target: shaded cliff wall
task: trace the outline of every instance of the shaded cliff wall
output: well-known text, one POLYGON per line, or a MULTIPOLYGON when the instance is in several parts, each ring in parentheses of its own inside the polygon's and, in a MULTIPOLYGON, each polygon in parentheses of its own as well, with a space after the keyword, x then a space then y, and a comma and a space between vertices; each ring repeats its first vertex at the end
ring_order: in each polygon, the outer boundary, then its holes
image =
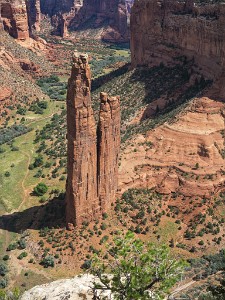
POLYGON ((173 64, 179 56, 186 56, 190 58, 194 58, 196 63, 201 66, 203 74, 207 77, 214 78, 218 76, 224 68, 225 60, 225 4, 210 4, 198 6, 191 0, 184 2, 178 1, 136 0, 132 8, 131 19, 131 43, 132 63, 133 67, 140 65, 155 65, 161 62, 168 64, 173 64))
POLYGON ((126 0, 84 0, 82 9, 80 10, 78 14, 71 23, 71 28, 74 29, 78 28, 88 20, 92 19, 91 26, 96 28, 104 26, 108 27, 106 31, 104 31, 102 35, 102 39, 110 41, 126 41, 129 39, 128 20, 128 16, 126 4, 126 0))
POLYGON ((109 29, 103 34, 102 38, 109 40, 115 40, 119 41, 128 40, 129 35, 127 23, 128 13, 125 0, 67 0, 63 1, 59 0, 41 0, 41 13, 51 16, 52 24, 55 29, 55 34, 59 34, 63 36, 67 29, 76 30, 85 23, 91 20, 91 29, 101 27, 106 25, 111 28, 109 29))
POLYGON ((73 58, 73 63, 71 76, 68 82, 67 101, 67 131, 68 147, 67 151, 68 161, 68 173, 66 191, 66 218, 69 229, 72 225, 80 226, 84 221, 88 222, 98 218, 104 212, 108 209, 115 200, 118 182, 118 164, 120 144, 120 110, 119 97, 115 97, 109 98, 107 94, 101 93, 101 104, 99 118, 98 130, 96 133, 96 126, 91 105, 91 95, 90 93, 91 79, 90 69, 87 55, 81 54, 75 52, 73 58))
POLYGON ((78 12, 83 5, 83 0, 67 0, 63 1, 59 0, 41 0, 41 10, 42 14, 49 15, 51 18, 52 24, 55 29, 53 33, 65 37, 67 34, 67 29, 70 25, 71 21, 72 20, 76 17, 78 12))
POLYGON ((83 0, 63 0, 65 1, 59 0, 40 0, 41 2, 41 12, 50 16, 51 18, 53 15, 57 15, 59 13, 68 13, 73 11, 73 7, 74 8, 79 5, 81 5, 82 7, 83 0))
POLYGON ((40 0, 26 0, 27 9, 28 15, 28 20, 30 31, 35 30, 38 32, 40 31, 41 19, 41 15, 40 0))

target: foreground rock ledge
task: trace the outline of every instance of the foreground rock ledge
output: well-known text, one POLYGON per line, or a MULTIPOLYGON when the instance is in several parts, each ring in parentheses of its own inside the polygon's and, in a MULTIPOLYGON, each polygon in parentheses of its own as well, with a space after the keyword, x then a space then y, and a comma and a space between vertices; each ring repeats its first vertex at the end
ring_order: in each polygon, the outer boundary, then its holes
MULTIPOLYGON (((22 295, 21 300, 41 300, 39 299, 48 300, 66 300, 64 299, 77 300, 82 299, 89 300, 93 300, 93 294, 91 288, 95 279, 93 275, 86 274, 81 276, 77 276, 71 279, 64 279, 55 281, 48 284, 40 285, 41 286, 36 286, 28 291, 27 291, 22 295)), ((110 292, 105 291, 103 295, 109 299, 113 299, 112 297, 110 298, 110 292)))

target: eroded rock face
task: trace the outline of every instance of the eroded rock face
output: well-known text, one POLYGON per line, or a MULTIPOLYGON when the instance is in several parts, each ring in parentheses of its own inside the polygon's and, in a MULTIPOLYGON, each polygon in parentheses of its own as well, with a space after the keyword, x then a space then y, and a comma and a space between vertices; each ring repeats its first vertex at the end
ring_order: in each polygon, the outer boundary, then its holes
POLYGON ((190 106, 186 108, 180 116, 175 117, 172 123, 165 123, 148 132, 145 136, 141 135, 136 136, 131 140, 132 146, 132 150, 135 148, 136 152, 127 149, 122 153, 119 179, 121 192, 125 191, 129 188, 151 188, 156 189, 160 194, 170 195, 174 193, 188 197, 204 197, 209 198, 218 194, 224 191, 225 184, 224 167, 224 138, 223 134, 225 127, 224 103, 212 100, 207 97, 203 97, 194 99, 190 106), (150 141, 150 146, 146 145, 150 141))
POLYGON ((9 2, 5 2, 1 3, 1 17, 4 30, 8 32, 11 36, 19 40, 25 40, 29 38, 29 32, 28 21, 26 5, 24 1, 23 0, 21 1, 9 2))
POLYGON ((64 1, 58 0, 41 0, 41 12, 46 15, 49 15, 51 18, 52 24, 55 28, 54 33, 63 37, 67 36, 67 30, 70 25, 72 20, 77 17, 77 15, 80 9, 83 5, 83 0, 68 0, 64 1))
POLYGON ((41 13, 40 4, 40 0, 28 0, 26 1, 28 13, 29 28, 32 30, 33 29, 38 32, 40 31, 41 19, 41 13))
POLYGON ((112 201, 114 202, 118 185, 118 164, 119 160, 120 140, 120 104, 119 97, 110 97, 105 93, 101 93, 100 98, 101 102, 98 129, 98 188, 99 198, 101 209, 104 213, 105 212, 110 209, 112 201))
POLYGON ((90 221, 99 214, 99 208, 97 198, 97 164, 96 159, 97 155, 96 138, 96 127, 93 112, 91 105, 91 96, 90 92, 91 86, 91 77, 90 68, 88 64, 88 59, 87 55, 79 54, 75 52, 73 59, 73 64, 71 76, 68 82, 67 103, 67 127, 68 149, 68 177, 67 182, 66 209, 67 223, 72 223, 78 225, 82 224, 83 221, 90 221))
POLYGON ((168 64, 172 64, 177 63, 176 58, 180 56, 186 56, 191 59, 194 58, 196 63, 201 66, 203 74, 208 77, 214 78, 220 74, 225 65, 225 6, 222 4, 210 4, 198 6, 191 0, 185 2, 173 1, 142 0, 144 1, 135 1, 132 11, 131 18, 131 43, 132 63, 134 67, 141 65, 156 65, 162 62, 168 64))
POLYGON ((87 55, 81 54, 75 52, 73 58, 73 63, 71 75, 68 83, 67 102, 67 124, 68 154, 68 172, 66 192, 66 215, 68 228, 72 229, 73 225, 79 226, 85 221, 91 221, 97 218, 110 207, 111 203, 115 200, 118 182, 118 163, 120 144, 120 110, 119 97, 115 97, 109 98, 107 94, 101 93, 101 103, 98 130, 96 135, 96 127, 91 102, 91 96, 90 92, 91 84, 91 74, 87 55))
POLYGON ((127 41, 129 37, 128 24, 128 19, 130 7, 132 2, 129 0, 127 5, 125 0, 68 0, 64 1, 54 0, 41 0, 41 9, 42 13, 50 16, 55 29, 54 33, 65 37, 64 33, 67 34, 67 28, 71 30, 77 30, 84 26, 88 29, 91 28, 104 28, 100 37, 105 40, 112 41, 127 41))
POLYGON ((96 0, 92 1, 88 0, 84 0, 83 6, 78 15, 71 24, 71 28, 80 28, 78 27, 86 22, 88 23, 91 19, 92 24, 91 26, 95 28, 101 28, 99 27, 105 28, 102 33, 101 36, 102 39, 108 41, 126 41, 129 39, 128 24, 127 10, 126 5, 126 0, 96 0))

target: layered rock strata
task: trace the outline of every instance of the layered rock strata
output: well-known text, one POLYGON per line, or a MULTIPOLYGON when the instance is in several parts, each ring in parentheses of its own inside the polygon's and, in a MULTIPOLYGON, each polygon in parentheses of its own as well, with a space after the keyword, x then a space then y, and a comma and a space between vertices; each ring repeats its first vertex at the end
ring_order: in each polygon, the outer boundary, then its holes
POLYGON ((21 40, 25 40, 29 38, 29 32, 28 21, 26 5, 24 1, 20 1, 10 2, 5 2, 1 3, 1 13, 0 13, 3 26, 4 30, 8 32, 10 35, 16 39, 21 40))
POLYGON ((105 93, 101 93, 100 97, 101 103, 100 108, 100 112, 98 128, 98 194, 101 208, 103 212, 105 212, 110 209, 111 205, 115 198, 118 185, 118 165, 119 161, 120 139, 120 102, 119 97, 110 97, 105 93))
POLYGON ((159 193, 167 195, 173 195, 173 193, 187 197, 195 197, 210 198, 224 191, 225 185, 224 159, 225 141, 224 137, 225 125, 224 103, 212 100, 206 96, 201 98, 195 98, 189 106, 183 111, 181 115, 175 117, 172 123, 166 123, 148 132, 145 136, 140 134, 131 140, 132 148, 128 147, 122 154, 119 178, 121 193, 130 188, 151 188, 156 189, 159 193))
POLYGON ((92 24, 89 26, 96 29, 103 28, 101 35, 101 39, 109 41, 127 41, 129 37, 128 24, 128 16, 126 4, 126 0, 96 0, 92 1, 88 0, 84 0, 82 9, 80 10, 78 15, 72 21, 70 27, 73 29, 77 29, 84 24, 92 24))
POLYGON ((128 1, 127 6, 125 0, 68 0, 64 1, 54 0, 41 0, 41 9, 42 13, 51 17, 52 23, 55 29, 54 33, 63 36, 67 35, 67 29, 76 31, 83 30, 84 26, 88 32, 90 30, 103 29, 101 30, 100 38, 111 41, 127 41, 129 36, 128 25, 129 10, 132 2, 128 1))
POLYGON ((67 128, 68 150, 68 174, 66 192, 66 216, 68 227, 72 224, 80 226, 84 221, 90 221, 97 218, 101 213, 105 212, 113 200, 114 201, 117 189, 118 167, 118 160, 120 144, 120 120, 119 97, 110 98, 105 94, 101 94, 101 104, 98 138, 96 132, 96 126, 91 105, 91 96, 90 92, 91 86, 91 74, 87 55, 81 54, 75 52, 73 58, 73 63, 71 75, 68 83, 67 102, 67 128))
POLYGON ((193 0, 179 1, 170 1, 146 0, 140 1, 136 0, 132 8, 131 19, 131 42, 132 64, 135 67, 139 65, 156 65, 162 62, 168 64, 173 64, 178 62, 179 57, 184 56, 195 60, 196 64, 201 67, 201 71, 205 77, 214 78, 220 75, 225 65, 225 5, 222 3, 197 5, 193 0))

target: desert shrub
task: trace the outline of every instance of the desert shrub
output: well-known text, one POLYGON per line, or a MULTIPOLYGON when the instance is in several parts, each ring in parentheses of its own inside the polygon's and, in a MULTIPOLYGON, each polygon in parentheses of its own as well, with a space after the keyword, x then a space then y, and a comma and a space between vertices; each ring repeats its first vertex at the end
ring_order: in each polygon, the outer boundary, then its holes
POLYGON ((26 247, 26 243, 25 239, 21 238, 18 242, 18 245, 20 249, 25 249, 26 247))
POLYGON ((2 289, 3 287, 3 289, 7 287, 8 282, 6 278, 2 278, 1 280, 0 278, 0 288, 2 289))
POLYGON ((9 255, 4 255, 3 258, 4 261, 10 260, 8 259, 10 258, 9 255))
POLYGON ((54 257, 52 256, 47 256, 43 258, 40 264, 44 266, 46 268, 50 267, 54 267, 55 263, 54 261, 54 257))
POLYGON ((9 244, 9 246, 7 247, 7 251, 11 251, 16 249, 17 247, 17 243, 13 243, 9 244))
POLYGON ((47 184, 41 183, 39 183, 34 189, 33 191, 35 195, 40 196, 42 196, 47 192, 48 188, 46 185, 47 184))
POLYGON ((20 260, 22 260, 25 256, 26 258, 28 254, 27 253, 27 252, 22 252, 22 254, 21 252, 17 258, 20 260))
POLYGON ((0 274, 1 276, 5 276, 8 272, 8 269, 5 263, 1 262, 0 265, 0 274))
POLYGON ((14 138, 22 135, 27 133, 28 132, 32 130, 24 125, 20 124, 21 125, 15 125, 15 124, 10 127, 4 128, 5 129, 0 129, 0 145, 1 145, 8 142, 13 140, 14 138))

